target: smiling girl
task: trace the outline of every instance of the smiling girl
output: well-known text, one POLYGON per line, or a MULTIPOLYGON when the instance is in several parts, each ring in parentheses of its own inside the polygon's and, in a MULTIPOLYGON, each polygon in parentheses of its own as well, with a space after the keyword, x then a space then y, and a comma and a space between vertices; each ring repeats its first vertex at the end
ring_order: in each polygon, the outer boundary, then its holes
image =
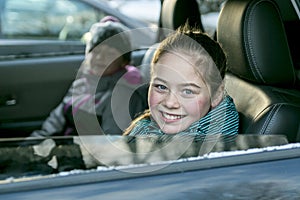
POLYGON ((181 134, 185 134, 199 136, 205 136, 208 134, 215 134, 236 135, 238 132, 238 113, 231 97, 226 94, 224 88, 224 77, 226 69, 226 57, 220 45, 205 34, 196 29, 192 29, 187 25, 185 25, 162 41, 156 50, 151 65, 151 75, 150 86, 148 92, 148 99, 149 109, 142 115, 133 121, 124 134, 132 136, 137 135, 147 135, 152 134, 159 135, 170 134, 168 135, 181 134))

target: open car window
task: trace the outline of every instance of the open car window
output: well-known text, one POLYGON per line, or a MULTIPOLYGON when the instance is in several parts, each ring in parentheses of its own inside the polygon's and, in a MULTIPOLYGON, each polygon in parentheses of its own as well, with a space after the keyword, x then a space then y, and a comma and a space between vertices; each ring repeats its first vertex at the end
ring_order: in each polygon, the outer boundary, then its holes
MULTIPOLYGON (((51 136, 43 138, 0 138, 0 199, 36 198, 53 199, 66 197, 70 199, 82 198, 93 199, 103 197, 131 199, 132 195, 138 199, 190 199, 246 199, 250 196, 254 199, 274 199, 280 196, 284 199, 300 199, 299 174, 300 153, 299 132, 299 93, 283 87, 279 88, 272 88, 265 93, 262 92, 270 85, 265 85, 260 90, 254 90, 254 84, 246 81, 235 82, 237 78, 230 74, 232 88, 230 92, 248 103, 239 105, 241 121, 241 133, 231 138, 224 138, 217 134, 205 137, 183 136, 131 136, 103 135, 82 134, 78 136, 51 136), (273 100, 264 94, 273 94, 275 104, 280 98, 280 103, 274 106, 268 103, 273 100), (278 115, 279 109, 291 105, 291 109, 284 110, 286 115, 278 115), (282 98, 288 101, 281 103, 282 98), (248 92, 242 93, 249 88, 248 92)), ((41 113, 40 102, 36 101, 32 102, 33 107, 28 107, 32 97, 31 91, 27 90, 32 85, 32 77, 43 78, 44 73, 60 79, 52 81, 54 86, 47 90, 47 85, 42 82, 35 84, 38 91, 43 90, 35 99, 42 96, 45 102, 51 97, 57 101, 59 95, 63 95, 65 91, 54 93, 62 88, 61 78, 71 71, 66 68, 62 70, 69 58, 59 65, 56 58, 51 54, 54 61, 50 67, 61 68, 57 73, 50 68, 42 69, 30 76, 23 76, 27 79, 24 84, 11 87, 3 87, 0 99, 3 103, 1 109, 1 118, 8 118, 0 122, 2 128, 12 124, 16 126, 18 131, 25 128, 19 128, 22 124, 31 125, 35 123, 36 116, 28 116, 27 112, 31 113, 31 108, 35 108, 36 112, 41 113), (26 93, 30 96, 26 99, 24 109, 17 110, 15 106, 22 105, 17 97, 24 97, 26 93), (10 95, 11 88, 24 93, 10 96, 2 96, 4 90, 10 95), (23 114, 30 121, 20 120, 23 114)), ((7 48, 13 46, 9 42, 0 50, 6 59, 9 55, 10 60, 1 64, 2 74, 2 83, 8 80, 13 69, 11 51, 24 53, 28 46, 32 47, 30 53, 35 57, 43 57, 42 52, 49 50, 58 54, 65 55, 61 44, 52 46, 48 42, 42 44, 48 48, 39 49, 39 44, 25 43, 15 48, 7 48)), ((34 27, 29 31, 25 26, 23 30, 39 35, 44 26, 40 23, 27 22, 34 27)), ((14 10, 10 10, 6 13, 2 12, 1 17, 6 16, 6 22, 1 21, 1 25, 13 23, 14 10)), ((234 34, 227 30, 228 23, 223 26, 223 40, 233 37, 233 44, 237 41, 234 34)), ((133 41, 146 41, 145 36, 133 31, 133 41)), ((215 24, 209 29, 204 16, 202 20, 210 35, 215 35, 215 24)), ((212 1, 217 15, 224 1, 212 1)), ((1 30, 8 34, 17 34, 21 31, 11 28, 1 30)), ((83 46, 73 49, 72 54, 83 53, 83 46)), ((7 6, 18 3, 23 3, 26 9, 26 1, 12 0, 7 6)), ((145 52, 143 48, 138 57, 140 64, 148 65, 141 62, 145 52)), ((49 106, 38 120, 42 120, 51 110, 49 106)), ((24 66, 28 69, 38 62, 33 61, 24 66)), ((87 120, 96 120, 97 129, 100 125, 94 114, 93 119, 86 117, 87 120)), ((243 47, 233 48, 228 47, 229 51, 235 49, 238 54, 243 47)), ((22 66, 15 71, 20 79, 23 75, 19 70, 22 66)), ((47 57, 41 64, 46 67, 49 61, 47 57)), ((2 129, 2 134, 11 135, 7 129, 2 129)), ((71 75, 69 84, 73 79, 79 67, 71 75)), ((88 11, 89 19, 94 19, 95 15, 88 11)), ((74 26, 74 38, 80 28, 74 26)), ((53 37, 58 38, 64 35, 61 31, 53 37)), ((124 95, 122 99, 123 107, 127 102, 124 95)), ((151 33, 152 29, 144 28, 145 32, 151 33)), ((254 45, 254 47, 260 51, 262 46, 254 45)), ((266 25, 258 21, 252 20, 259 25, 266 25)), ((203 7, 202 14, 209 15, 203 7)), ((198 0, 204 6, 207 1, 198 0)), ((263 16, 268 12, 262 12, 257 16, 263 16)), ((253 36, 265 35, 254 32, 253 36)), ((266 58, 265 54, 258 54, 263 56, 262 62, 266 58)), ((260 42, 269 41, 259 38, 260 42)), ((59 17, 59 13, 55 13, 54 17, 59 17)), ((23 55, 14 55, 23 59, 23 55)), ((82 63, 81 56, 77 63, 82 63)), ((269 54, 273 62, 273 54, 269 54)), ((91 124, 83 123, 83 127, 91 124)), ((56 1, 51 1, 54 7, 56 1)), ((248 37, 251 43, 253 37, 248 37)), ((24 64, 24 59, 18 62, 24 64)), ((232 70, 236 66, 243 66, 234 64, 232 70)), ((267 4, 273 1, 266 0, 267 4)), ((76 8, 71 6, 67 9, 76 8)), ((228 14, 234 13, 229 10, 228 14)), ((290 44, 294 43, 291 38, 290 44)), ((54 101, 50 104, 55 106, 54 101)), ((234 61, 239 59, 230 59, 234 61)))

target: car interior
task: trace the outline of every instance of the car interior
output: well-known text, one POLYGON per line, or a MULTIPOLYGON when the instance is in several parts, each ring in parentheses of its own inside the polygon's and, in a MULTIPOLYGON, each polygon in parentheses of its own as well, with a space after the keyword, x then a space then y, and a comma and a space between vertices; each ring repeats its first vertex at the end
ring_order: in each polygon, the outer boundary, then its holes
MULTIPOLYGON (((296 72, 296 66, 298 64, 293 62, 290 49, 284 24, 284 16, 286 12, 290 14, 294 11, 286 8, 279 8, 275 1, 244 1, 241 3, 237 1, 230 1, 226 3, 221 13, 218 28, 218 40, 222 45, 228 55, 228 63, 229 71, 226 78, 226 89, 233 98, 236 104, 240 114, 240 134, 285 134, 290 142, 294 142, 299 141, 300 134, 299 130, 300 114, 300 94, 296 72), (232 12, 236 9, 243 11, 241 12, 232 12), (235 19, 234 23, 230 22, 233 17, 235 19)), ((297 14, 293 17, 297 20, 297 14)))
MULTIPOLYGON (((280 9, 276 2, 256 0, 241 1, 228 1, 223 8, 220 17, 216 33, 214 37, 219 42, 225 50, 228 58, 228 71, 225 80, 225 86, 228 93, 234 100, 240 115, 240 134, 277 135, 285 135, 290 143, 300 141, 300 101, 299 80, 297 77, 297 68, 299 64, 291 55, 295 54, 295 49, 290 49, 287 35, 284 23, 290 23, 299 19, 291 4, 280 9), (238 8, 242 12, 235 12, 238 8)), ((202 25, 201 18, 194 17, 196 15, 200 16, 196 1, 191 1, 185 2, 183 7, 183 1, 165 0, 162 8, 161 23, 163 28, 174 30, 188 19, 194 24, 204 30, 202 25), (179 6, 183 11, 178 9, 179 6)), ((152 47, 148 51, 143 59, 142 70, 147 78, 149 75, 149 63, 156 47, 152 47)), ((291 37, 296 34, 293 32, 291 37)))
MULTIPOLYGON (((300 16, 299 12, 293 4, 293 0, 284 3, 280 0, 227 0, 221 11, 216 32, 212 37, 221 44, 225 51, 228 59, 228 70, 225 77, 225 87, 227 92, 233 99, 239 113, 240 121, 239 135, 253 136, 254 142, 261 141, 258 137, 264 138, 265 144, 258 143, 245 146, 254 148, 300 142, 300 61, 297 52, 299 52, 300 16), (280 139, 272 141, 272 136, 276 136, 280 139), (271 136, 265 140, 264 136, 271 136)), ((175 30, 187 20, 191 25, 195 24, 205 32, 201 19, 201 15, 197 0, 162 0, 162 4, 159 24, 161 29, 158 35, 157 43, 147 48, 136 50, 133 54, 133 61, 140 68, 145 80, 149 81, 150 73, 150 65, 153 54, 160 41, 171 31, 175 30)), ((57 91, 50 90, 52 100, 51 105, 42 105, 39 101, 36 112, 43 112, 41 116, 45 117, 54 105, 59 102, 58 96, 61 97, 74 76, 82 57, 77 55, 76 63, 68 63, 68 67, 72 74, 68 73, 68 80, 63 79, 61 74, 57 74, 53 71, 49 72, 57 78, 48 84, 56 82, 57 88, 61 84, 65 86, 57 91)), ((34 84, 34 80, 29 81, 28 77, 24 77, 20 74, 15 78, 19 78, 19 82, 24 83, 29 87, 34 84)), ((20 117, 28 115, 31 111, 27 110, 21 112, 16 108, 8 119, 12 119, 17 112, 20 117)), ((0 133, 6 134, 9 128, 3 127, 0 122, 0 133)), ((14 124, 14 135, 18 135, 23 126, 19 128, 14 124)), ((31 91, 21 86, 22 93, 31 91)), ((37 71, 37 76, 41 76, 45 72, 37 71)), ((0 113, 0 119, 6 111, 2 109, 0 113)), ((69 166, 62 170, 71 170, 74 166, 69 166)), ((26 68, 39 67, 24 64, 26 68)), ((34 86, 43 91, 44 86, 34 86)), ((37 115, 33 112, 32 123, 37 115)), ((137 151, 137 146, 133 146, 131 150, 137 151)), ((34 124, 27 133, 38 125, 34 124)), ((74 152, 80 151, 76 145, 74 152)), ((18 87, 15 82, 11 87, 18 87)), ((55 66, 54 59, 50 64, 55 66)), ((6 82, 0 79, 0 84, 6 82)), ((112 147, 106 147, 108 152, 112 147)), ((6 74, 11 73, 8 68, 6 74)), ((78 159, 78 152, 74 158, 78 159)), ((15 96, 6 96, 11 99, 15 96)), ((5 87, 0 85, 0 90, 5 87)), ((178 144, 177 149, 182 147, 178 144)))

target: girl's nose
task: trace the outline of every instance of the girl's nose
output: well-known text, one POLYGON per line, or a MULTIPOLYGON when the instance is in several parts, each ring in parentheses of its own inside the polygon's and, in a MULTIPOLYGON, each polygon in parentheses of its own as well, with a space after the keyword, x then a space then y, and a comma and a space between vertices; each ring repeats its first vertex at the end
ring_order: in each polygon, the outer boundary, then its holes
POLYGON ((179 103, 177 95, 174 93, 171 92, 169 93, 165 96, 164 103, 164 105, 169 108, 178 108, 180 107, 180 103, 179 103))

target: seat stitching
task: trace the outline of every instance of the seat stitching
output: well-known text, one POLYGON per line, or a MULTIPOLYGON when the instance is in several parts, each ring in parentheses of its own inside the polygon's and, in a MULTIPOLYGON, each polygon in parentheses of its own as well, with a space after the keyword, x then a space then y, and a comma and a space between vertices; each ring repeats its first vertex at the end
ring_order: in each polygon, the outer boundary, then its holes
POLYGON ((275 104, 275 106, 271 108, 271 110, 267 116, 267 118, 264 122, 262 127, 259 133, 260 134, 264 134, 266 129, 267 129, 270 119, 273 114, 274 110, 276 106, 275 104))
POLYGON ((271 127, 273 126, 276 116, 277 115, 279 111, 282 106, 282 104, 278 105, 274 105, 276 106, 273 108, 273 113, 271 117, 269 118, 271 118, 269 124, 266 129, 265 134, 270 134, 271 127))
POLYGON ((255 78, 255 79, 260 80, 260 79, 264 81, 265 82, 263 79, 264 78, 260 76, 259 69, 257 66, 257 63, 255 57, 256 57, 253 50, 251 34, 252 30, 251 27, 252 29, 251 23, 252 25, 254 11, 258 4, 263 1, 259 1, 255 3, 252 10, 250 10, 249 14, 247 11, 245 17, 245 22, 248 22, 245 27, 246 31, 246 37, 242 37, 244 38, 245 48, 247 59, 249 62, 250 67, 251 71, 255 78), (258 71, 259 78, 257 75, 256 71, 258 71), (253 59, 250 58, 254 57, 253 58, 253 59))
POLYGON ((250 11, 248 15, 247 12, 245 18, 246 18, 245 22, 248 22, 245 27, 245 32, 247 33, 246 37, 242 37, 244 38, 245 47, 249 47, 249 49, 247 48, 245 48, 247 58, 249 61, 250 68, 252 73, 257 80, 260 80, 266 83, 262 74, 259 68, 255 58, 256 58, 255 53, 253 49, 252 42, 251 34, 250 34, 252 31, 252 27, 251 25, 253 21, 253 16, 255 8, 261 3, 266 2, 266 1, 273 4, 274 5, 272 1, 266 0, 260 0, 253 5, 253 9, 251 10, 250 11), (248 18, 249 20, 246 19, 248 18), (245 39, 247 38, 248 40, 245 39), (250 59, 253 58, 255 59, 250 59), (250 42, 247 42, 248 41, 250 42))

